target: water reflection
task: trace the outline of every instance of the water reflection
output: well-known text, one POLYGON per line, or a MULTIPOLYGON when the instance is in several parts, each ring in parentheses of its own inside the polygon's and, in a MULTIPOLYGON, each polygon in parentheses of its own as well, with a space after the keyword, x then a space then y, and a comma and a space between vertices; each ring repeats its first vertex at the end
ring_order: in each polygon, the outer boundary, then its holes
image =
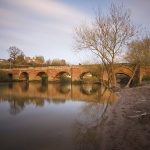
POLYGON ((90 95, 98 91, 100 87, 98 84, 82 84, 80 90, 81 88, 81 92, 87 95, 90 95))
MULTIPOLYGON (((29 87, 29 83, 27 82, 21 82, 19 85, 21 88, 23 92, 24 92, 28 91, 29 87)), ((12 84, 11 82, 10 84, 12 84)))
POLYGON ((108 103, 106 103, 102 105, 101 103, 95 104, 96 103, 92 103, 84 106, 81 111, 79 117, 76 122, 76 123, 73 128, 74 130, 74 140, 76 147, 77 150, 88 150, 86 149, 93 150, 100 149, 99 140, 101 139, 98 139, 98 131, 100 127, 101 123, 103 123, 104 115, 107 109, 108 105, 108 103))
POLYGON ((69 93, 71 90, 71 84, 69 84, 61 83, 60 85, 59 83, 59 86, 57 86, 58 93, 59 92, 63 94, 69 93))
POLYGON ((70 100, 88 101, 92 101, 99 102, 108 101, 108 99, 111 99, 111 101, 115 100, 115 97, 113 97, 113 93, 107 89, 97 84, 85 84, 81 85, 61 84, 43 84, 45 85, 38 83, 29 83, 26 82, 22 83, 13 83, 0 85, 0 95, 2 99, 11 99, 9 100, 17 99, 21 98, 21 100, 23 99, 36 101, 37 99, 42 100, 48 100, 52 101, 59 100, 70 100))
POLYGON ((20 112, 25 106, 31 104, 31 103, 36 105, 37 106, 43 106, 46 101, 55 103, 56 104, 63 103, 67 101, 65 100, 81 101, 98 102, 95 104, 104 102, 108 103, 112 103, 116 98, 114 94, 114 93, 103 87, 99 87, 101 86, 97 84, 85 84, 81 85, 61 84, 46 84, 32 83, 22 82, 24 83, 19 83, 11 84, 13 83, 2 85, 0 85, 1 90, 0 91, 0 96, 1 100, 5 100, 9 102, 10 104, 10 110, 11 114, 16 114, 20 112))
POLYGON ((102 123, 103 125, 103 120, 106 119, 105 116, 105 112, 106 112, 108 107, 113 103, 116 98, 116 94, 112 93, 103 87, 103 89, 101 86, 101 91, 100 100, 102 100, 98 103, 90 102, 92 103, 87 103, 83 106, 79 114, 79 116, 76 120, 76 122, 73 127, 74 133, 74 140, 76 147, 77 150, 92 150, 101 149, 100 140, 102 140, 103 139, 99 139, 99 132, 101 125, 102 123))
POLYGON ((116 95, 107 89, 96 84, 95 85, 89 84, 80 85, 64 84, 51 84, 29 83, 25 82, 23 83, 15 83, 11 85, 6 84, 0 85, 0 134, 1 132, 0 139, 4 139, 0 143, 3 149, 40 149, 38 150, 47 149, 71 149, 82 150, 86 149, 95 150, 99 148, 98 130, 100 126, 103 122, 105 112, 106 112, 108 107, 116 100, 116 95), (23 144, 26 147, 22 147, 23 144))

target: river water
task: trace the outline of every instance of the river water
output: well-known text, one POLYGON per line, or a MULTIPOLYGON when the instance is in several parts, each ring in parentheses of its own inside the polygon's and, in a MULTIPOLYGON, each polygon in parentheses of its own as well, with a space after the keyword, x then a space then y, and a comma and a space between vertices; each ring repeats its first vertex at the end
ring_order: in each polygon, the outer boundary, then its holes
POLYGON ((97 139, 98 130, 103 122, 103 116, 107 110, 107 107, 113 104, 116 100, 116 96, 108 90, 98 85, 86 84, 81 85, 61 84, 49 84, 43 85, 40 83, 24 83, 2 84, 1 82, 0 87, 0 149, 3 150, 85 150, 94 150, 99 149, 99 139, 97 139))

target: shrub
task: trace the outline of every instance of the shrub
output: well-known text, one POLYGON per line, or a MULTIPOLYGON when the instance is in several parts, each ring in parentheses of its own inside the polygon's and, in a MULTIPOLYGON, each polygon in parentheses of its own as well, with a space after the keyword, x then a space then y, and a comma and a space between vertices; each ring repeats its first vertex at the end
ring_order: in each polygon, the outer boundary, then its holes
POLYGON ((150 75, 144 75, 143 79, 141 80, 146 81, 150 81, 150 75))
POLYGON ((10 78, 7 72, 1 71, 0 72, 0 82, 3 82, 10 81, 10 78))
POLYGON ((69 77, 65 74, 64 74, 60 76, 60 81, 63 82, 71 82, 71 78, 69 77))

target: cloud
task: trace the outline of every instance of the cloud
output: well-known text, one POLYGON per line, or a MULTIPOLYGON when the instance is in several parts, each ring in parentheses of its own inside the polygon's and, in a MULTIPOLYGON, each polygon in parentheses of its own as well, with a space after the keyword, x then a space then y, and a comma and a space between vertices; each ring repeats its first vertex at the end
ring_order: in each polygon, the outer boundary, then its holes
POLYGON ((82 15, 83 17, 83 13, 79 12, 79 9, 78 11, 71 7, 59 2, 59 3, 55 1, 51 0, 25 0, 27 1, 21 0, 15 0, 17 1, 17 5, 19 4, 21 6, 27 8, 44 15, 51 15, 57 17, 63 18, 63 20, 66 16, 69 19, 79 19, 80 17, 80 20, 82 15))
POLYGON ((30 15, 38 18, 37 19, 41 18, 40 17, 48 19, 48 18, 52 19, 53 18, 56 22, 56 20, 65 21, 70 21, 68 20, 75 22, 79 20, 83 19, 83 17, 87 17, 87 15, 82 12, 81 11, 81 10, 74 9, 74 8, 65 4, 51 0, 15 0, 11 1, 7 0, 0 0, 2 1, 7 5, 9 5, 9 10, 12 12, 16 11, 17 14, 19 12, 18 16, 21 15, 22 15, 24 18, 26 14, 28 18, 29 16, 30 15))
POLYGON ((149 18, 150 10, 150 0, 118 0, 119 4, 120 2, 121 1, 125 6, 126 7, 131 9, 132 17, 133 20, 136 24, 143 25, 149 28, 150 20, 150 19, 147 18, 149 18))
POLYGON ((80 10, 76 9, 71 6, 57 1, 49 0, 12 0, 14 1, 6 0, 0 0, 0 15, 1 19, 0 24, 0 38, 1 42, 0 47, 1 55, 0 57, 4 57, 8 56, 6 49, 8 49, 9 46, 14 45, 24 50, 25 54, 30 56, 37 55, 44 55, 44 57, 49 58, 62 57, 73 61, 73 52, 71 52, 72 46, 72 32, 74 27, 81 22, 85 18, 89 16, 80 10))
POLYGON ((32 32, 41 29, 44 31, 56 30, 60 32, 69 33, 72 31, 73 26, 74 26, 80 22, 84 17, 88 16, 82 12, 64 4, 51 0, 15 0, 11 1, 7 0, 0 0, 0 1, 3 5, 2 6, 4 7, 0 7, 0 16, 1 18, 0 27, 4 29, 13 30, 23 31, 32 30, 32 32))

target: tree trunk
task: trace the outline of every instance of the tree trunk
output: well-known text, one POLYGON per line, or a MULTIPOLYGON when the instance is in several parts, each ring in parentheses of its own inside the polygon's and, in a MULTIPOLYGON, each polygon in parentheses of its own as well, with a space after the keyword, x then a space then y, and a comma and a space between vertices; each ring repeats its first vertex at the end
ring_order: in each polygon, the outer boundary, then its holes
POLYGON ((136 65, 134 70, 133 74, 129 80, 126 86, 124 87, 128 88, 130 86, 131 82, 133 79, 138 68, 138 65, 136 65))
POLYGON ((112 87, 116 87, 117 84, 115 72, 114 65, 112 64, 111 70, 112 82, 111 80, 112 84, 112 87))

